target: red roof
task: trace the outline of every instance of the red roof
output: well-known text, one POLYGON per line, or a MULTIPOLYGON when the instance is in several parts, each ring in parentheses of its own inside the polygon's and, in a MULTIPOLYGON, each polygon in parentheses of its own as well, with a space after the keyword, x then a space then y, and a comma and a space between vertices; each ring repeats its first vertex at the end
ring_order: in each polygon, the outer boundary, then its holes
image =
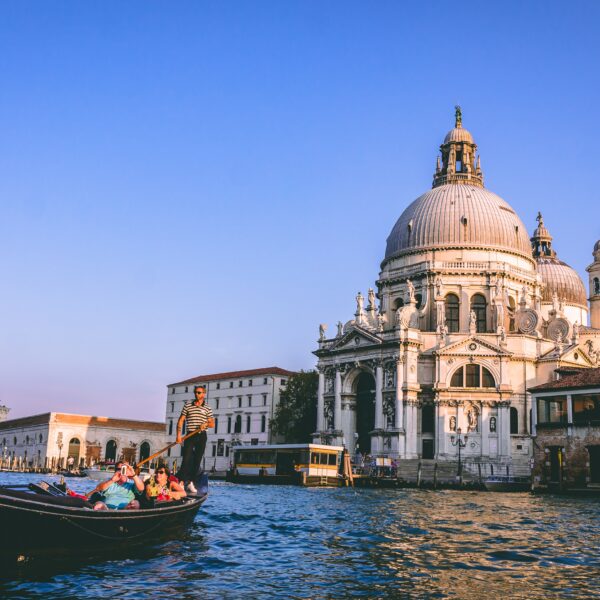
POLYGON ((290 371, 277 367, 267 367, 269 368, 252 369, 254 370, 236 371, 213 374, 202 375, 175 383, 169 384, 171 386, 176 385, 200 383, 218 380, 231 379, 236 379, 255 376, 266 375, 275 375, 286 376, 288 377, 296 374, 296 372, 290 371))
POLYGON ((534 392, 584 388, 595 388, 600 387, 600 368, 595 368, 591 369, 583 369, 577 372, 568 373, 565 371, 561 371, 563 374, 561 379, 536 386, 528 389, 529 391, 534 392))

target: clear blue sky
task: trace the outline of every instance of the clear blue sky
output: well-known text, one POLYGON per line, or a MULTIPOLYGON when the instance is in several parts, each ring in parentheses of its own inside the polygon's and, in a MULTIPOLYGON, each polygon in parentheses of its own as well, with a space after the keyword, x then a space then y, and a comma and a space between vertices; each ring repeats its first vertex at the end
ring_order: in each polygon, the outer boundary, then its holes
POLYGON ((0 403, 10 405, 13 417, 51 410, 163 420, 167 384, 202 373, 276 365, 290 369, 311 368, 319 323, 351 319, 357 290, 365 292, 376 280, 388 233, 406 205, 430 187, 437 149, 452 122, 455 103, 463 105, 463 122, 479 145, 487 187, 507 200, 532 231, 537 211, 542 210, 560 256, 584 275, 600 230, 598 186, 600 15, 599 2, 412 3, 392 2, 19 2, 0 6, 0 328, 0 403))

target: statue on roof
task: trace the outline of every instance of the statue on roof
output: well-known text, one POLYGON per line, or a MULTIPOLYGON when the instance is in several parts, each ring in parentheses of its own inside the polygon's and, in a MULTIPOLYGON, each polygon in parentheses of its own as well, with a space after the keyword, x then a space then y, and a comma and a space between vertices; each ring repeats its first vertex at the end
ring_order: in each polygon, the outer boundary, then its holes
POLYGON ((462 127, 462 113, 461 108, 458 104, 455 107, 455 127, 462 127))
POLYGON ((541 211, 538 211, 538 216, 537 214, 536 220, 539 224, 541 227, 543 224, 543 217, 541 211))

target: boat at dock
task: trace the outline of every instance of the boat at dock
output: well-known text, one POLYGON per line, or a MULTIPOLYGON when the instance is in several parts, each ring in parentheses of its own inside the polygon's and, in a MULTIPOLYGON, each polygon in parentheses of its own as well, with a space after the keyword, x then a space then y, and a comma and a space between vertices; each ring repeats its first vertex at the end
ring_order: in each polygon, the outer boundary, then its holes
POLYGON ((113 548, 117 545, 154 543, 179 537, 190 527, 201 506, 208 497, 208 477, 203 475, 196 484, 198 491, 197 495, 170 502, 156 503, 151 507, 132 510, 95 511, 90 503, 81 498, 46 494, 36 485, 20 485, 0 486, 0 527, 4 542, 0 548, 0 554, 12 556, 64 555, 77 554, 113 548))

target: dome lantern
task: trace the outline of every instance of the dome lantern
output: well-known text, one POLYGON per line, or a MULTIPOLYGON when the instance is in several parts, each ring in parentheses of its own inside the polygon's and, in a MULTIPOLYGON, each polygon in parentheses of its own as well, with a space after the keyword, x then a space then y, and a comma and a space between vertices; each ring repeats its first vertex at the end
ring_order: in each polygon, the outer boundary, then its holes
POLYGON ((440 148, 442 156, 442 165, 439 167, 439 158, 433 181, 433 188, 450 183, 460 183, 483 187, 483 175, 481 169, 479 156, 476 160, 477 147, 470 132, 462 127, 462 111, 458 104, 455 108, 455 127, 446 136, 440 148))
POLYGON ((541 212, 538 212, 536 219, 538 222, 538 226, 535 230, 531 239, 533 256, 537 259, 541 257, 547 257, 556 258, 556 252, 552 249, 551 244, 553 239, 543 222, 543 217, 541 212))

